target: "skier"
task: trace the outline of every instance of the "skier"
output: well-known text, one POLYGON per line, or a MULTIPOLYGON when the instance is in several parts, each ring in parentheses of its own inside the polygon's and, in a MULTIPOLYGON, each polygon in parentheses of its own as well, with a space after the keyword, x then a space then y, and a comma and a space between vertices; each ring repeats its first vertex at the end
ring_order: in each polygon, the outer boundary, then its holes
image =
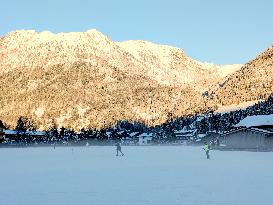
POLYGON ((116 154, 117 157, 120 151, 121 155, 122 157, 124 155, 122 151, 121 150, 121 146, 119 141, 116 141, 116 145, 115 143, 117 153, 116 154))
POLYGON ((207 159, 210 159, 209 151, 210 149, 209 144, 208 146, 207 142, 204 142, 204 145, 203 150, 205 151, 207 159))

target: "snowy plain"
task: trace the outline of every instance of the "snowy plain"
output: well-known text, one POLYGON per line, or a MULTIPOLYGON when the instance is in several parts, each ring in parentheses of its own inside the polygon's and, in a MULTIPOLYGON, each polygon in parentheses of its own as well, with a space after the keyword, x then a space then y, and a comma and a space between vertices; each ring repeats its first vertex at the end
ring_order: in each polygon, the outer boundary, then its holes
POLYGON ((0 205, 6 205, 137 205, 244 205, 273 204, 273 152, 215 151, 211 151, 211 160, 206 159, 201 147, 177 146, 122 146, 125 156, 121 157, 115 157, 115 148, 110 146, 91 146, 89 147, 61 147, 19 148, 0 148, 1 156, 0 205))

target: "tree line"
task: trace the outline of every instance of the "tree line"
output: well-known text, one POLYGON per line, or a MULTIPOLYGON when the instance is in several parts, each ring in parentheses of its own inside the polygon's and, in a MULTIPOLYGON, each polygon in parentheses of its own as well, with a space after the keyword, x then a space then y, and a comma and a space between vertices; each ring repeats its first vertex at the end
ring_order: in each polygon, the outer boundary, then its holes
MULTIPOLYGON (((258 115, 266 115, 273 114, 273 93, 266 101, 260 102, 243 110, 238 110, 222 114, 220 113, 215 113, 211 111, 201 115, 197 115, 187 116, 169 120, 163 124, 149 127, 142 123, 138 122, 120 121, 114 126, 102 129, 82 128, 79 133, 72 129, 62 127, 58 129, 57 123, 53 121, 46 131, 45 131, 43 136, 30 136, 30 133, 37 130, 37 126, 31 118, 24 116, 19 117, 15 128, 16 134, 15 138, 13 139, 15 143, 28 144, 34 143, 41 144, 55 143, 64 144, 84 144, 88 141, 97 144, 108 143, 112 143, 118 140, 128 140, 133 143, 138 143, 138 138, 132 133, 153 133, 152 143, 170 143, 178 140, 175 131, 187 128, 194 131, 195 134, 213 132, 221 133, 232 129, 234 125, 238 123, 247 116, 258 115)), ((0 127, 6 129, 9 127, 0 120, 0 127)))

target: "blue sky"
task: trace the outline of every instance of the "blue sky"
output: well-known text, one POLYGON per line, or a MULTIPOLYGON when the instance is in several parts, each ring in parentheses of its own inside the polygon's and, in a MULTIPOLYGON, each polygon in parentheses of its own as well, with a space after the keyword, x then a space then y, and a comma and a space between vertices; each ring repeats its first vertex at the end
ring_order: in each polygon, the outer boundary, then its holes
POLYGON ((8 32, 19 29, 33 29, 39 31, 48 30, 55 33, 60 32, 85 31, 94 27, 115 41, 122 41, 134 39, 140 39, 162 44, 166 44, 181 48, 191 57, 197 60, 217 63, 222 64, 245 63, 273 44, 273 0, 190 0, 186 1, 182 0, 170 0, 166 1, 154 0, 137 0, 133 1, 127 0, 99 0, 95 1, 79 0, 75 1, 63 0, 23 0, 19 1, 11 0, 0 1, 1 8, 0 17, 0 36, 4 35, 8 32))

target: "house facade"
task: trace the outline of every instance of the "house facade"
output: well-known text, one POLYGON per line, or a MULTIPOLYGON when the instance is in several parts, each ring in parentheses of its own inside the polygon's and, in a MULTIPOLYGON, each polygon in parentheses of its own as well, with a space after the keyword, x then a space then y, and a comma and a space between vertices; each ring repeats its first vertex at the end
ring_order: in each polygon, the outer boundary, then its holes
POLYGON ((260 115, 256 116, 249 116, 242 120, 236 125, 235 125, 233 130, 221 134, 221 144, 223 144, 225 149, 237 149, 241 150, 245 149, 256 150, 273 150, 273 115, 260 115))
POLYGON ((139 140, 138 141, 138 145, 146 145, 151 144, 152 140, 152 133, 143 133, 137 136, 139 140))
POLYGON ((273 147, 273 132, 266 130, 255 128, 241 128, 233 130, 232 130, 221 135, 221 144, 223 144, 225 148, 230 149, 254 149, 261 150, 272 149, 273 147))
POLYGON ((183 144, 186 145, 191 143, 197 135, 196 130, 191 128, 190 126, 184 126, 186 127, 182 127, 184 128, 180 130, 175 130, 174 133, 176 138, 176 142, 179 144, 183 144))
POLYGON ((19 140, 28 141, 32 138, 33 139, 41 141, 45 140, 46 136, 46 132, 44 131, 31 131, 19 132, 15 130, 3 130, 3 138, 5 142, 9 142, 10 143, 15 142, 19 140))

